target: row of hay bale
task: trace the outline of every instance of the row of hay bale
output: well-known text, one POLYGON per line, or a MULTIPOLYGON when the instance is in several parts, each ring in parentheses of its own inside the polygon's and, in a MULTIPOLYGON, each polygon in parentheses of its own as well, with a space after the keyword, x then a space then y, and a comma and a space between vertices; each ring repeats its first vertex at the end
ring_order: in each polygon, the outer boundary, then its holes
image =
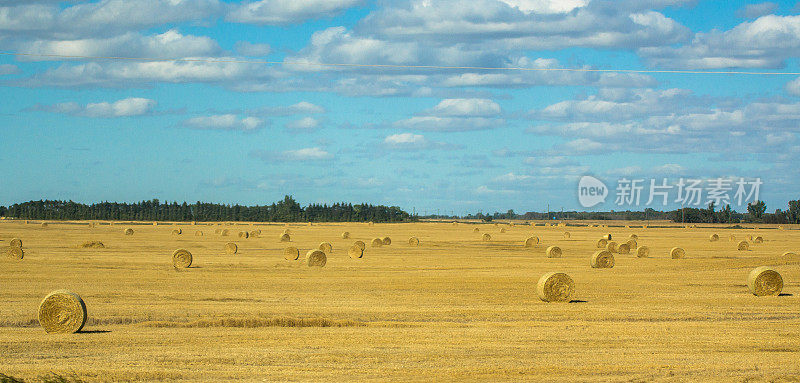
POLYGON ((9 243, 8 247, 5 248, 3 252, 7 258, 15 260, 22 260, 24 257, 24 252, 23 247, 22 240, 18 238, 13 238, 9 243))

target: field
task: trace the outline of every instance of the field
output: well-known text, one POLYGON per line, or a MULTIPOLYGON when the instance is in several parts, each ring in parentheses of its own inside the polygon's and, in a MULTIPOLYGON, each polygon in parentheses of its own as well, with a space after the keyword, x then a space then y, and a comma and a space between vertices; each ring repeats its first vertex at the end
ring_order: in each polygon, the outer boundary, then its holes
POLYGON ((800 252, 800 227, 729 228, 714 225, 659 227, 659 223, 611 222, 607 228, 580 226, 556 227, 467 223, 361 224, 291 224, 292 243, 278 242, 284 224, 162 225, 102 222, 91 228, 87 222, 55 223, 0 221, 0 246, 7 246, 12 238, 22 238, 25 255, 22 261, 0 258, 0 373, 28 380, 50 374, 73 375, 87 381, 522 381, 800 381, 800 259, 783 252, 800 252), (66 335, 46 334, 36 320, 38 306, 43 297, 56 288, 78 293, 88 306, 89 320, 82 333, 66 335), (592 269, 588 264, 598 238, 609 233, 625 241, 632 232, 652 251, 649 258, 618 254, 613 269, 592 269), (576 289, 572 303, 544 303, 534 291, 540 275, 561 270, 574 278, 576 289), (747 276, 752 268, 771 265, 783 275, 783 296, 757 297, 748 292, 747 276), (300 247, 301 256, 324 240, 334 244, 323 269, 283 259, 284 246, 300 247), (183 247, 193 253, 193 267, 179 270, 172 267, 172 251, 183 247), (363 259, 349 259, 346 249, 357 239, 368 243, 363 259), (761 235, 765 242, 737 252, 738 241, 761 235), (546 258, 544 249, 551 244, 563 248, 563 258, 546 258), (369 239, 390 236, 392 245, 371 249, 369 239), (686 259, 671 259, 668 252, 675 245, 686 249, 686 259), (543 242, 534 248, 523 248, 523 240, 534 234, 543 242), (239 254, 227 256, 223 249, 227 241, 239 244, 239 254), (238 231, 262 230, 257 238, 239 239, 238 231), (102 241, 105 249, 79 248, 85 241, 102 241), (418 248, 406 244, 412 234, 421 240, 418 248), (217 227, 231 230, 227 238, 214 233, 217 227), (492 241, 481 241, 482 233, 491 233, 492 241), (720 235, 720 241, 709 242, 712 232, 720 235), (342 231, 351 232, 351 239, 341 239, 342 231), (123 235, 125 228, 134 228, 134 235, 123 235), (179 226, 184 234, 171 234, 179 226))

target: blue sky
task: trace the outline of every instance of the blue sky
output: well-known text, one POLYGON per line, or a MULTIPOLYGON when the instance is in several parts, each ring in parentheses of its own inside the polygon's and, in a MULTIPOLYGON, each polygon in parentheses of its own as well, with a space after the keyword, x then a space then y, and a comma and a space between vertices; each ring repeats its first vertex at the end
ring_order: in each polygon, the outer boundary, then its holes
MULTIPOLYGON (((149 199, 255 204, 271 203, 290 193, 302 203, 364 202, 395 205, 419 212, 533 211, 581 209, 576 188, 582 175, 596 176, 611 190, 607 200, 591 209, 642 210, 648 205, 615 204, 620 180, 644 180, 643 201, 648 200, 649 180, 701 179, 706 194, 712 179, 763 181, 758 194, 771 211, 800 196, 798 125, 800 121, 800 78, 795 75, 742 75, 561 72, 543 68, 779 72, 800 72, 800 7, 797 2, 535 0, 398 0, 269 0, 255 1, 181 0, 21 1, 0 0, 0 51, 34 56, 0 56, 0 163, 4 172, 0 204, 42 199, 134 201, 149 199), (198 59, 190 62, 76 59, 34 55, 198 59), (384 64, 412 66, 403 68, 321 67, 295 63, 384 64), (412 68, 419 65, 537 69, 529 70, 412 68)), ((666 208, 681 206, 676 185, 666 208)))

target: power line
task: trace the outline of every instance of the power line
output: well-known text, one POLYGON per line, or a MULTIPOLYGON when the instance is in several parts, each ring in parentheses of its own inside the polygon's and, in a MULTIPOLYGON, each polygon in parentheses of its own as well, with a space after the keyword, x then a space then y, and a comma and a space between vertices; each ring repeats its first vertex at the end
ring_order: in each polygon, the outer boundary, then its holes
POLYGON ((379 64, 330 63, 295 61, 278 61, 256 60, 200 58, 156 58, 140 57, 106 56, 63 55, 51 54, 41 54, 10 52, 0 52, 1 55, 20 57, 38 57, 89 60, 108 60, 154 62, 189 62, 212 63, 230 63, 299 66, 340 67, 406 69, 472 70, 517 71, 540 72, 581 72, 614 73, 659 74, 673 74, 758 75, 781 76, 800 76, 800 72, 716 71, 690 70, 662 70, 616 69, 568 68, 543 68, 509 67, 453 66, 429 65, 379 64))

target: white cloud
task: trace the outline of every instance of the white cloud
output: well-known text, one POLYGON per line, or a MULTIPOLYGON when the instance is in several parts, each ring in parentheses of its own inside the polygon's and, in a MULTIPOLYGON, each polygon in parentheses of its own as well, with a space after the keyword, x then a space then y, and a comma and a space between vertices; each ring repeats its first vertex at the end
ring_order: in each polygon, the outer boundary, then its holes
POLYGON ((264 127, 265 121, 255 117, 245 117, 241 118, 233 114, 224 114, 222 115, 217 115, 196 117, 186 120, 183 124, 188 127, 201 130, 224 130, 246 132, 253 132, 259 130, 264 127))
POLYGON ((419 135, 410 133, 403 133, 387 136, 384 140, 384 142, 391 145, 423 145, 427 144, 427 141, 423 135, 419 135))
POLYGON ((153 109, 157 104, 154 100, 142 98, 128 98, 112 102, 108 102, 90 103, 86 105, 81 105, 73 102, 61 103, 53 105, 37 105, 31 110, 40 110, 57 113, 97 118, 107 118, 122 117, 139 116, 151 113, 153 109))
POLYGON ((240 41, 235 44, 235 49, 237 53, 244 56, 255 57, 259 57, 268 56, 272 52, 271 48, 269 44, 256 43, 252 43, 245 41, 240 41))
POLYGON ((287 129, 297 132, 304 131, 312 131, 318 129, 320 126, 320 122, 316 119, 312 117, 305 117, 300 119, 289 122, 285 125, 287 129))
POLYGON ((429 131, 450 132, 456 132, 480 130, 490 129, 505 126, 505 121, 501 119, 492 119, 480 117, 470 117, 466 118, 448 117, 424 116, 416 116, 408 119, 401 120, 393 123, 393 127, 401 129, 429 131))
POLYGON ((316 161, 327 160, 333 158, 333 155, 326 151, 318 147, 314 147, 310 148, 306 148, 295 150, 285 151, 281 153, 286 157, 287 160, 302 161, 316 161))
POLYGON ((499 105, 492 100, 484 99, 445 99, 428 112, 432 115, 444 117, 483 117, 496 116, 501 113, 501 109, 499 105))
POLYGON ((234 7, 227 16, 227 20, 240 23, 246 23, 262 25, 280 25, 297 23, 312 19, 330 17, 344 10, 363 4, 365 0, 305 0, 301 1, 291 0, 262 0, 258 1, 247 1, 234 7))
POLYGON ((743 8, 736 12, 739 17, 750 18, 756 18, 770 14, 774 12, 778 8, 778 4, 771 2, 763 2, 765 3, 748 4, 743 8))
POLYGON ((494 178, 493 181, 500 183, 513 183, 531 180, 535 177, 528 175, 518 175, 512 172, 507 173, 494 178))
POLYGON ((796 79, 791 81, 786 85, 786 89, 788 93, 796 96, 800 96, 800 77, 796 79))
POLYGON ((303 101, 287 106, 274 106, 264 107, 248 111, 248 113, 253 114, 276 116, 285 116, 307 114, 321 114, 326 112, 325 108, 309 102, 303 101))
POLYGON ((502 2, 519 9, 527 14, 532 13, 542 14, 565 13, 569 12, 577 8, 585 6, 590 0, 500 0, 502 2))

